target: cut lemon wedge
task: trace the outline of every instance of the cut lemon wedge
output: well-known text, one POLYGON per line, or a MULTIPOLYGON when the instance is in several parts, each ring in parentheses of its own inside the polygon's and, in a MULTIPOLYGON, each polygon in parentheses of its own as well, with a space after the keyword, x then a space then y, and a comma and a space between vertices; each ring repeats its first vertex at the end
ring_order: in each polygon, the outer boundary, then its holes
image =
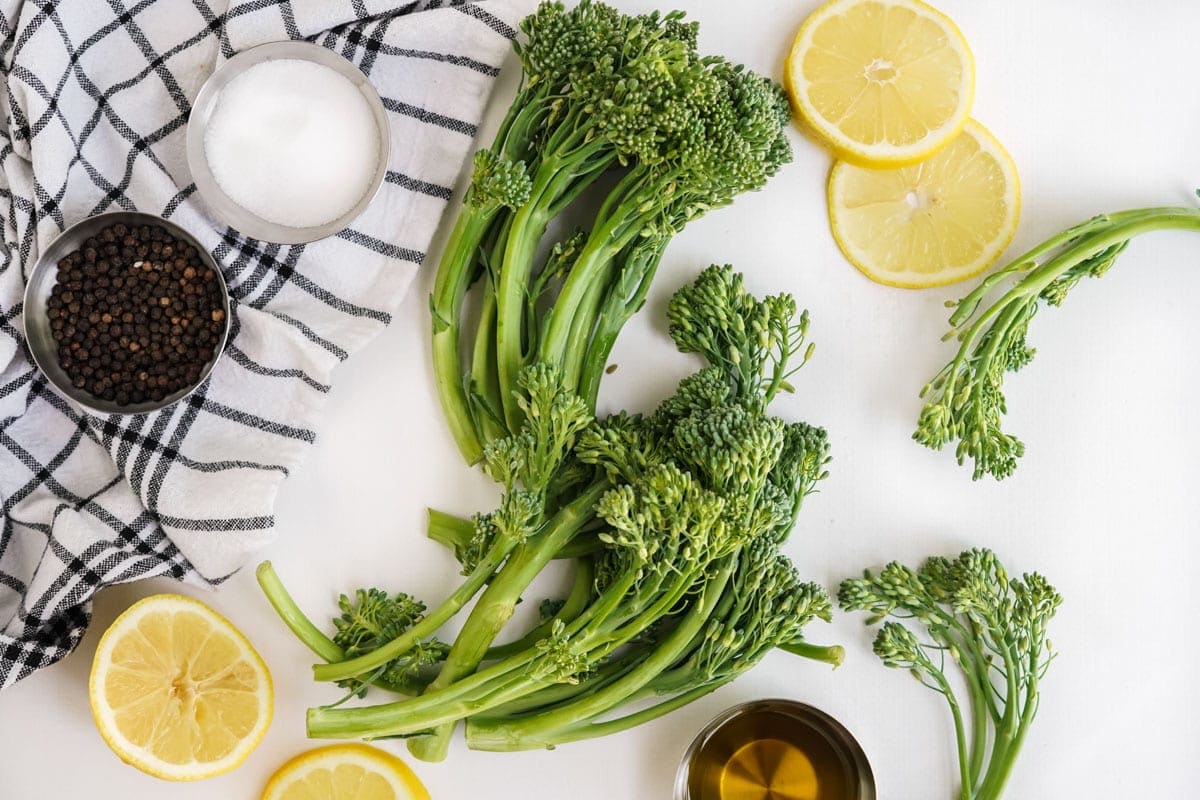
POLYGON ((101 736, 123 761, 165 780, 186 781, 220 775, 237 767, 260 742, 272 720, 273 692, 270 674, 258 653, 232 624, 203 603, 185 596, 164 594, 145 598, 127 609, 103 634, 93 662, 89 685, 90 706, 101 736))
POLYGON ((962 34, 949 18, 919 0, 832 0, 819 8, 800 26, 785 66, 785 82, 795 108, 808 128, 843 160, 870 166, 898 166, 923 160, 958 134, 969 116, 974 92, 974 68, 971 52, 962 34))
POLYGON ((907 288, 923 288, 949 284, 977 275, 996 261, 1013 238, 1019 218, 1020 194, 1017 167, 1003 147, 988 130, 972 119, 960 135, 922 164, 893 169, 870 169, 843 162, 833 165, 827 191, 832 234, 845 256, 871 279, 888 285, 907 288))
POLYGON ((373 747, 360 744, 345 744, 320 748, 300 754, 283 765, 272 777, 262 795, 262 800, 430 800, 430 795, 408 766, 397 757, 373 747))

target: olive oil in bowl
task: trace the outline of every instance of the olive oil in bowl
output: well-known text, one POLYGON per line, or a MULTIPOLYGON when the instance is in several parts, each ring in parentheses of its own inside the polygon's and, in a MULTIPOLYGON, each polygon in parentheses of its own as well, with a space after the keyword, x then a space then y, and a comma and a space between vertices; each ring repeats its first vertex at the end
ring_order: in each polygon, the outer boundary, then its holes
POLYGON ((695 740, 686 755, 676 783, 676 800, 875 800, 874 779, 862 749, 845 728, 829 716, 810 706, 785 700, 763 700, 735 707, 712 721, 695 740))

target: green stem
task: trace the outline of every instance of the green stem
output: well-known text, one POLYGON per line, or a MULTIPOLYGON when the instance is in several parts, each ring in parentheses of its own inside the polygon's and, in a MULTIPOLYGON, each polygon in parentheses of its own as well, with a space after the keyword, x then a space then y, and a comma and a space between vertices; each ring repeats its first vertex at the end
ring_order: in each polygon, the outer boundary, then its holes
POLYGON ((462 210, 448 241, 438 270, 431 299, 433 364, 436 385, 444 416, 459 450, 468 463, 475 463, 482 457, 482 448, 474 423, 463 377, 464 373, 459 347, 462 307, 468 289, 475 276, 479 248, 498 209, 494 207, 480 210, 466 205, 462 210))
POLYGON ((584 306, 591 303, 594 296, 602 297, 613 258, 627 243, 616 237, 622 219, 615 216, 592 232, 579 256, 564 282, 550 315, 545 339, 539 346, 539 360, 564 367, 564 373, 569 363, 582 361, 586 345, 579 345, 581 338, 580 328, 585 327, 589 335, 595 322, 595 313, 587 314, 581 313, 584 306), (570 342, 575 342, 578 350, 570 350, 570 342), (568 353, 577 353, 573 359, 568 353))
MULTIPOLYGON (((1023 684, 1023 702, 1015 732, 1009 737, 1007 746, 1002 754, 992 759, 987 772, 980 787, 976 800, 1000 800, 1038 707, 1040 667, 1038 661, 1041 648, 1030 648, 1027 676, 1023 684)), ((1016 704, 1015 698, 1011 703, 1016 704)))
POLYGON ((256 569, 256 578, 267 599, 273 608, 290 630, 296 635, 298 639, 320 657, 330 662, 341 661, 344 657, 344 651, 312 623, 295 602, 284 586, 270 561, 263 561, 256 569))
POLYGON ((530 198, 514 217, 502 259, 496 270, 497 321, 496 334, 496 355, 499 386, 505 414, 510 429, 517 430, 521 416, 514 394, 517 376, 537 347, 526 311, 535 255, 549 222, 615 161, 616 153, 603 137, 588 139, 589 129, 558 125, 556 132, 570 130, 570 135, 552 140, 535 173, 530 198))
POLYGON ((648 250, 635 247, 634 254, 624 260, 621 279, 609 294, 598 316, 595 329, 580 368, 579 393, 591 408, 595 408, 601 381, 607 369, 609 357, 622 328, 643 305, 665 249, 665 241, 648 250), (622 290, 637 279, 636 287, 631 296, 622 290))
POLYGON ((549 635, 556 620, 567 624, 577 618, 587 606, 592 594, 594 577, 594 568, 591 560, 586 558, 575 559, 575 574, 571 590, 558 613, 535 627, 519 639, 489 648, 483 660, 495 660, 508 657, 535 645, 539 641, 549 635))
POLYGON ((1034 261, 1061 244, 1066 245, 1062 251, 1039 266, 1033 267, 1027 276, 1016 283, 1003 295, 983 312, 975 316, 977 303, 965 305, 952 316, 952 324, 966 324, 969 318, 972 322, 962 335, 961 344, 942 391, 948 397, 953 397, 954 385, 961 366, 970 356, 975 341, 986 329, 988 325, 1006 306, 1019 300, 1031 300, 1038 297, 1047 286, 1076 264, 1119 243, 1154 230, 1173 229, 1200 231, 1200 209, 1166 207, 1143 209, 1098 217, 1049 240, 1014 262, 1021 264, 1034 261))
POLYGON ((958 700, 952 688, 943 673, 926 659, 923 664, 925 674, 930 675, 936 682, 941 692, 946 698, 952 714, 954 725, 960 772, 961 790, 960 794, 961 800, 975 800, 973 780, 969 767, 970 762, 964 720, 958 700))
POLYGON ((475 533, 475 526, 474 521, 430 508, 428 514, 427 537, 457 551, 469 545, 475 533))
POLYGON ((561 704, 598 691, 624 675, 639 663, 640 659, 630 654, 621 658, 609 661, 577 683, 561 683, 552 685, 524 696, 516 700, 473 717, 467 722, 484 721, 502 722, 511 717, 561 704))
POLYGON ((556 553, 556 559, 581 558, 592 556, 604 548, 604 544, 599 538, 598 532, 582 532, 556 553))
MULTIPOLYGON (((471 673, 480 664, 492 642, 512 616, 523 592, 552 559, 560 547, 567 542, 591 519, 594 506, 607 487, 607 482, 597 481, 556 514, 541 533, 518 545, 502 568, 498 571, 480 597, 466 620, 436 678, 431 682, 425 691, 436 691, 471 673)), ((409 750, 415 756, 427 761, 439 761, 445 758, 453 732, 454 723, 440 725, 433 735, 409 742, 409 750)))
POLYGON ((496 318, 497 304, 492 280, 489 276, 483 287, 476 334, 472 355, 471 382, 475 397, 477 426, 484 444, 508 434, 503 418, 503 403, 497 370, 496 347, 496 318))
POLYGON ((786 643, 779 645, 779 649, 809 659, 825 663, 837 668, 844 662, 845 654, 844 648, 840 645, 824 646, 816 645, 802 640, 800 641, 786 643))
POLYGON ((534 657, 535 653, 527 653, 484 669, 448 687, 398 702, 353 708, 321 707, 308 709, 306 717, 308 735, 313 738, 376 738, 411 735, 428 731, 443 723, 450 722, 496 707, 549 684, 548 680, 535 679, 523 670, 534 657))
POLYGON ((496 361, 497 379, 504 414, 509 430, 519 430, 521 415, 514 393, 517 386, 517 376, 526 362, 526 300, 535 252, 549 218, 543 199, 553 183, 557 161, 552 159, 543 162, 535 177, 530 199, 513 217, 502 261, 495 269, 496 323, 496 361))
POLYGON ((731 681, 732 677, 702 685, 662 702, 628 715, 603 722, 584 721, 558 730, 538 738, 532 737, 513 740, 506 729, 491 724, 489 720, 472 717, 466 721, 466 739, 470 749, 482 751, 512 752, 522 750, 550 748, 567 743, 606 736, 636 727, 665 715, 715 691, 731 681))
MULTIPOLYGON (((438 725, 498 707, 550 685, 552 681, 533 678, 529 668, 542 653, 536 648, 529 649, 486 667, 450 685, 404 701, 354 708, 309 708, 307 719, 309 735, 318 738, 340 738, 398 736, 426 731, 438 725)), ((635 583, 636 572, 629 570, 611 583, 575 620, 567 625, 564 634, 569 637, 579 636, 580 649, 586 651, 593 640, 603 635, 606 619, 620 604, 635 583)))

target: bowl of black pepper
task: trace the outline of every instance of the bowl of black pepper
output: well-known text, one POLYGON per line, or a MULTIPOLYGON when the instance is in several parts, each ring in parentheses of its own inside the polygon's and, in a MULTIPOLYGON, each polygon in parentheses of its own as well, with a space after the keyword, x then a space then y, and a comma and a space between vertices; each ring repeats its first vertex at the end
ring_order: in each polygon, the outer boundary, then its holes
POLYGON ((221 272, 211 255, 183 228, 154 214, 115 212, 94 216, 69 227, 46 248, 28 277, 24 307, 26 335, 32 358, 53 386, 83 410, 96 414, 138 414, 160 410, 184 398, 204 382, 224 349, 231 323, 229 294, 221 272))

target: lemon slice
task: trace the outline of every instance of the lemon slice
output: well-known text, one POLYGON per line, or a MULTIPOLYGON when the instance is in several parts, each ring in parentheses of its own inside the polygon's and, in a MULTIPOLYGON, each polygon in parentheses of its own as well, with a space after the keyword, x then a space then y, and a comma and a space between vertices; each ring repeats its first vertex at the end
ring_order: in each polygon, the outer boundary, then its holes
POLYGON ((948 17, 918 0, 832 0, 819 8, 800 26, 785 66, 785 82, 795 108, 809 128, 843 160, 870 166, 898 166, 923 160, 958 134, 969 116, 974 90, 974 67, 971 52, 962 34, 948 17))
POLYGON ((145 598, 127 609, 103 635, 94 658, 89 685, 90 706, 101 736, 122 760, 156 777, 178 781, 196 780, 228 772, 238 766, 260 742, 270 723, 273 707, 273 692, 270 674, 257 652, 234 626, 203 603, 185 596, 164 594, 145 598))
POLYGON ((345 744, 320 748, 303 753, 284 764, 271 778, 262 796, 262 800, 431 800, 428 792, 408 766, 397 757, 373 747, 360 744, 345 744))
POLYGON ((959 136, 924 163, 895 169, 870 169, 838 161, 831 171, 828 187, 828 203, 832 233, 845 256, 871 279, 888 285, 907 288, 923 288, 949 284, 977 275, 995 262, 1012 239, 1018 223, 1020 202, 1019 178, 1015 164, 999 142, 987 129, 972 119, 959 136))

